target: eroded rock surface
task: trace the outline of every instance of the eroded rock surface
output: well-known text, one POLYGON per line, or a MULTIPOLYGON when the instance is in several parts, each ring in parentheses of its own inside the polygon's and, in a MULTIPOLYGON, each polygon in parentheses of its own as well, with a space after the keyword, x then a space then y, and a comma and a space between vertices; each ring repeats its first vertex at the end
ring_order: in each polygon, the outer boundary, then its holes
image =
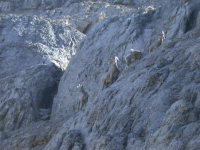
POLYGON ((39 110, 41 108, 51 109, 53 98, 57 91, 57 86, 63 71, 71 58, 76 52, 76 48, 84 36, 84 35, 72 27, 66 25, 63 21, 57 20, 57 22, 46 18, 42 18, 35 16, 30 16, 2 15, 0 19, 1 20, 0 51, 0 93, 1 96, 0 101, 0 117, 1 115, 0 128, 1 131, 12 130, 17 129, 22 126, 26 126, 31 122, 40 119, 39 110))
POLYGON ((27 15, 16 14, 2 16, 1 31, 0 67, 2 71, 0 75, 0 93, 1 97, 0 122, 1 127, 0 138, 0 149, 5 150, 15 149, 52 150, 143 150, 200 150, 200 70, 200 54, 199 50, 200 44, 200 2, 194 0, 164 1, 131 0, 83 1, 65 1, 61 7, 55 5, 49 10, 38 8, 33 12, 27 11, 27 15), (140 53, 140 57, 127 63, 126 59, 132 49, 140 53), (117 68, 117 76, 113 77, 112 71, 113 65, 117 68), (104 87, 105 75, 111 82, 104 87), (6 22, 16 21, 17 23, 5 26, 6 22), (64 69, 64 74, 60 77, 64 69), (57 85, 59 81, 58 91, 57 85))

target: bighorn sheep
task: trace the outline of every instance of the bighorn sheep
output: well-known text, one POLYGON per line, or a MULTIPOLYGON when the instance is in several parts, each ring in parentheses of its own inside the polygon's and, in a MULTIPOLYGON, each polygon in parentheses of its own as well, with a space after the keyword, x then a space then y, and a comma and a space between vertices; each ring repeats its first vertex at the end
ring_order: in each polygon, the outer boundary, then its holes
POLYGON ((166 32, 162 31, 160 36, 158 40, 154 42, 150 45, 149 52, 151 52, 155 49, 157 48, 161 45, 162 45, 163 42, 165 38, 166 38, 165 33, 166 32))
POLYGON ((84 105, 85 104, 86 104, 88 99, 88 95, 86 91, 84 90, 83 85, 79 84, 77 87, 81 93, 81 95, 78 100, 78 110, 81 110, 84 105))
POLYGON ((119 73, 118 64, 119 58, 115 56, 115 59, 113 63, 112 61, 112 66, 106 74, 102 77, 103 89, 108 87, 109 86, 114 82, 117 80, 119 73))
POLYGON ((130 54, 128 54, 125 58, 126 64, 128 65, 133 62, 136 61, 136 60, 141 58, 142 56, 142 55, 141 51, 136 50, 132 49, 130 49, 130 54))

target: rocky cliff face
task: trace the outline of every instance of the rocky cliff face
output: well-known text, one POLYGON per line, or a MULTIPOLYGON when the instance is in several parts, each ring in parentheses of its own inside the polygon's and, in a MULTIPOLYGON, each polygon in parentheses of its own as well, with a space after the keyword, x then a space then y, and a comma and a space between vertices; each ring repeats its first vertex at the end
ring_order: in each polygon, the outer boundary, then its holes
POLYGON ((200 2, 195 0, 161 1, 153 0, 149 1, 145 0, 113 0, 101 1, 87 0, 83 1, 77 0, 56 1, 52 0, 36 1, 9 0, 11 1, 0 1, 1 10, 0 21, 0 144, 0 150, 105 150, 200 150, 200 49, 200 2))

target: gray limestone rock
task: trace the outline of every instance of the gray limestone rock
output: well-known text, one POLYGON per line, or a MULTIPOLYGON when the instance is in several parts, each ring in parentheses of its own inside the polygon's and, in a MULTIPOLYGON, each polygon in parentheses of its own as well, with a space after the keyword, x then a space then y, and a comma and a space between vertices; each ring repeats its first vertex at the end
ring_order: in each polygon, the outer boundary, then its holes
POLYGON ((0 131, 4 131, 17 129, 39 119, 49 118, 48 116, 40 115, 40 108, 46 108, 51 109, 53 98, 57 91, 57 86, 63 71, 71 58, 76 52, 77 46, 84 36, 72 27, 66 25, 61 21, 52 21, 47 18, 42 18, 35 16, 2 15, 0 18, 1 29, 0 40, 1 38, 0 47, 0 99, 0 131))
POLYGON ((52 0, 1 0, 0 3, 0 12, 6 12, 22 10, 26 10, 43 9, 52 9, 56 7, 61 7, 59 6, 63 5, 66 0, 58 0, 60 1, 52 0))
MULTIPOLYGON (((51 119, 64 114, 69 117, 73 117, 66 122, 66 128, 73 129, 82 129, 86 135, 88 143, 86 143, 89 149, 142 149, 146 150, 171 149, 183 149, 183 147, 191 147, 190 143, 192 140, 183 135, 183 129, 188 127, 195 122, 199 127, 199 109, 196 107, 198 103, 196 96, 198 92, 199 86, 193 79, 192 75, 198 70, 198 66, 194 65, 195 60, 193 55, 190 51, 196 48, 199 42, 199 34, 192 34, 199 31, 195 25, 190 30, 181 33, 181 28, 171 30, 175 25, 171 19, 173 15, 168 14, 167 19, 164 13, 158 17, 155 11, 166 11, 164 8, 160 10, 155 8, 155 10, 150 10, 144 13, 130 17, 126 16, 122 17, 112 17, 107 19, 96 25, 88 35, 76 56, 72 59, 60 82, 58 93, 54 100, 51 119), (118 79, 105 89, 101 89, 101 77, 109 68, 109 60, 116 56, 120 59, 119 67, 120 73, 118 79), (83 110, 77 112, 77 107, 76 102, 77 96, 75 88, 78 83, 82 83, 87 91, 89 96, 87 104, 83 110), (138 61, 132 63, 127 69, 123 69, 126 63, 123 59, 127 55, 130 48, 138 49, 143 53, 143 57, 138 61), (162 39, 162 46, 155 47, 156 51, 149 53, 148 43, 160 35, 164 30, 166 37, 162 39), (166 48, 165 42, 171 39, 168 32, 168 27, 172 33, 179 29, 181 34, 174 34, 172 41, 177 38, 176 45, 170 48, 166 48), (194 90, 186 92, 190 87, 194 90), (124 26, 127 19, 128 25, 124 26), (163 22, 164 19, 170 23, 163 22), (188 143, 183 141, 189 141, 188 143)), ((175 9, 186 11, 188 9, 197 10, 199 9, 191 7, 189 2, 177 8, 175 5, 171 10, 175 9)), ((188 135, 199 136, 199 131, 192 133, 189 131, 188 135)), ((179 17, 176 13, 174 20, 178 18, 187 17, 182 13, 179 17)), ((54 145, 55 139, 54 137, 48 145, 54 145)), ((194 149, 200 145, 196 144, 190 149, 194 149)))
POLYGON ((61 6, 49 1, 49 6, 54 6, 47 10, 37 9, 33 12, 27 11, 20 13, 21 7, 14 11, 20 14, 10 15, 4 14, 0 19, 0 71, 0 150, 30 150, 134 150, 200 150, 200 92, 200 72, 200 55, 199 50, 200 44, 200 29, 198 25, 200 20, 200 6, 198 1, 192 0, 187 1, 183 0, 176 1, 170 0, 137 0, 133 1, 119 0, 98 1, 94 0, 77 1, 70 0, 61 6), (130 48, 139 51, 130 55, 130 48), (129 54, 131 57, 130 61, 126 59, 129 54), (25 12, 29 14, 24 16, 25 12))

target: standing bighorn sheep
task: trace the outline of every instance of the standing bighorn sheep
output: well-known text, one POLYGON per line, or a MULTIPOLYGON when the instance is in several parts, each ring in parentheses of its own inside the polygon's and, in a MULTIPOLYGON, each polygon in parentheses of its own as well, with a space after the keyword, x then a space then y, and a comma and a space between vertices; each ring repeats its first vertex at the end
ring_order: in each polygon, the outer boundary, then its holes
POLYGON ((128 54, 125 58, 126 64, 128 65, 137 60, 138 58, 139 60, 142 56, 142 55, 141 51, 136 50, 132 49, 130 49, 130 54, 128 54))
POLYGON ((115 60, 112 62, 112 66, 109 70, 105 75, 103 75, 102 79, 103 89, 108 87, 109 86, 114 82, 117 80, 119 73, 118 64, 119 58, 115 56, 115 60))
POLYGON ((157 41, 156 41, 151 44, 149 48, 149 52, 153 52, 152 51, 157 48, 161 45, 162 45, 163 42, 166 37, 165 33, 166 32, 162 31, 160 36, 157 41))
POLYGON ((77 87, 81 93, 81 95, 78 100, 78 110, 81 110, 84 105, 84 103, 85 105, 88 99, 88 95, 86 91, 84 90, 83 85, 79 84, 77 87))

